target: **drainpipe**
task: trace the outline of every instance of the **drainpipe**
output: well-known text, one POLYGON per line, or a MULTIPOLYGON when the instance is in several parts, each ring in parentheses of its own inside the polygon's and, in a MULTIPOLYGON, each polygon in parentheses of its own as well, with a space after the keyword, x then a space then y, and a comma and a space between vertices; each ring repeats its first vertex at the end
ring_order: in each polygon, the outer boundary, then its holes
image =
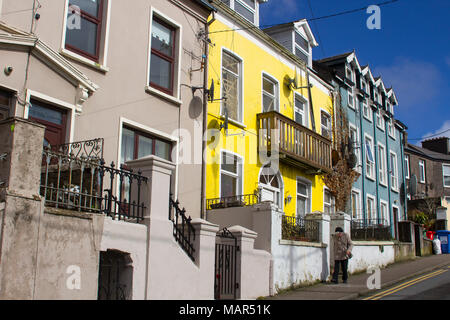
MULTIPOLYGON (((203 112, 202 149, 202 158, 201 197, 201 218, 206 220, 206 165, 205 155, 206 145, 206 141, 205 139, 207 127, 208 104, 208 100, 205 96, 207 95, 203 94, 203 112)), ((204 49, 205 56, 204 79, 203 88, 208 88, 209 51, 209 45, 205 40, 204 49)), ((209 32, 209 27, 215 20, 215 15, 212 11, 212 19, 205 24, 205 35, 208 36, 209 32)))
POLYGON ((402 178, 404 189, 404 197, 403 201, 404 203, 403 208, 404 210, 403 215, 403 219, 407 220, 407 199, 406 184, 405 163, 404 144, 404 129, 402 129, 399 134, 400 142, 401 161, 402 165, 401 167, 402 169, 402 178))
POLYGON ((391 195, 391 175, 390 160, 389 141, 388 124, 386 120, 385 121, 385 126, 386 146, 387 166, 388 177, 387 178, 388 182, 389 212, 391 223, 391 234, 392 236, 395 227, 392 222, 395 221, 393 215, 393 211, 391 195))
MULTIPOLYGON (((367 207, 365 190, 366 174, 366 150, 364 134, 363 129, 363 115, 362 117, 363 112, 359 112, 360 127, 360 131, 361 151, 361 159, 362 163, 361 170, 361 178, 362 182, 361 187, 362 206, 363 212, 362 216, 364 221, 366 218, 366 205, 367 207)), ((359 110, 361 110, 361 106, 362 105, 358 106, 359 110)))
POLYGON ((376 119, 376 115, 372 109, 372 115, 373 113, 372 119, 374 137, 375 165, 374 163, 375 168, 375 172, 376 192, 376 197, 377 205, 376 203, 377 213, 377 222, 379 221, 380 209, 380 205, 379 184, 379 170, 377 169, 379 164, 380 158, 379 160, 378 143, 376 132, 377 128, 376 119))

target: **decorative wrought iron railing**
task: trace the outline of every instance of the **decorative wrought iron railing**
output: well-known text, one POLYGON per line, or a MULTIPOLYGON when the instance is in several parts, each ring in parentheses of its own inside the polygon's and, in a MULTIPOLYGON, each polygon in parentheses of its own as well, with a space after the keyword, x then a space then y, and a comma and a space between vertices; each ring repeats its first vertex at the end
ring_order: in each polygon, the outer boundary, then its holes
POLYGON ((246 195, 240 195, 210 199, 206 199, 206 209, 209 210, 220 209, 232 207, 238 207, 251 206, 260 203, 260 196, 257 194, 248 194, 246 195))
POLYGON ((392 240, 392 237, 389 222, 383 219, 356 219, 351 221, 351 240, 368 241, 387 241, 392 240))
POLYGON ((97 138, 89 140, 70 143, 50 147, 52 151, 59 153, 70 155, 76 158, 81 158, 81 157, 93 160, 99 160, 103 159, 103 154, 104 138, 97 138))
POLYGON ((320 242, 320 235, 319 231, 320 229, 319 222, 314 220, 308 220, 303 217, 297 217, 282 215, 282 239, 285 240, 303 241, 308 242, 320 242))
POLYGON ((142 183, 147 183, 148 179, 139 172, 135 174, 132 170, 116 169, 113 162, 109 168, 102 159, 89 158, 84 156, 76 157, 66 152, 56 152, 48 148, 44 148, 43 155, 41 173, 40 194, 45 198, 45 206, 71 210, 106 214, 117 220, 133 220, 140 223, 144 216, 145 204, 141 202, 141 189, 142 183))
POLYGON ((173 224, 173 234, 175 239, 191 259, 195 261, 194 255, 195 251, 194 245, 195 237, 195 230, 191 223, 192 220, 190 216, 186 218, 186 212, 185 208, 180 209, 178 200, 174 201, 172 195, 170 195, 169 204, 169 220, 171 220, 173 224))

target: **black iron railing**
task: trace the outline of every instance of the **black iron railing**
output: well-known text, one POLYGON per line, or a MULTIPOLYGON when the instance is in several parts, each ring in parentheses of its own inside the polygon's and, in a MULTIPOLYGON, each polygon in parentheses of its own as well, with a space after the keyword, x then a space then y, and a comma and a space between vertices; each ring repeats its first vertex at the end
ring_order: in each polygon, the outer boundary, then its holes
POLYGON ((45 206, 87 212, 102 213, 119 220, 135 220, 140 223, 144 216, 145 204, 141 202, 141 187, 143 182, 147 183, 148 179, 139 172, 135 174, 132 170, 116 169, 113 162, 110 167, 105 166, 104 160, 82 156, 77 158, 70 153, 55 151, 49 148, 44 148, 42 161, 40 191, 41 196, 45 198, 45 206))
POLYGON ((368 241, 387 241, 392 240, 392 237, 389 222, 383 219, 360 219, 356 220, 351 220, 351 240, 368 241))
POLYGON ((282 239, 285 240, 303 241, 310 242, 320 242, 320 235, 319 231, 320 229, 318 221, 312 220, 308 220, 303 217, 298 217, 288 216, 282 215, 282 239))
POLYGON ((69 155, 76 158, 82 158, 93 160, 98 160, 103 159, 103 154, 104 138, 97 138, 95 139, 89 140, 70 143, 50 147, 53 152, 55 152, 69 155))
POLYGON ((194 245, 195 235, 195 230, 191 223, 192 220, 190 216, 186 218, 186 209, 180 209, 178 200, 174 201, 172 195, 170 195, 169 204, 169 218, 173 223, 173 234, 175 239, 191 259, 195 261, 194 255, 195 251, 194 245))
POLYGON ((207 210, 221 209, 225 208, 234 207, 238 207, 251 206, 260 203, 260 198, 258 194, 249 194, 245 195, 240 195, 210 199, 206 199, 206 206, 207 210))

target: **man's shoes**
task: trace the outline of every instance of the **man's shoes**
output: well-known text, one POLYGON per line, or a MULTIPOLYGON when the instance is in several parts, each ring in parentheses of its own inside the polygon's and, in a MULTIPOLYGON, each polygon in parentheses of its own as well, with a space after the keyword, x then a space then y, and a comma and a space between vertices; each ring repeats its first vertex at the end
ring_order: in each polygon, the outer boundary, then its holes
POLYGON ((335 280, 333 279, 329 282, 332 284, 338 284, 338 280, 335 280))
POLYGON ((343 280, 343 283, 346 284, 347 282, 347 280, 343 280))

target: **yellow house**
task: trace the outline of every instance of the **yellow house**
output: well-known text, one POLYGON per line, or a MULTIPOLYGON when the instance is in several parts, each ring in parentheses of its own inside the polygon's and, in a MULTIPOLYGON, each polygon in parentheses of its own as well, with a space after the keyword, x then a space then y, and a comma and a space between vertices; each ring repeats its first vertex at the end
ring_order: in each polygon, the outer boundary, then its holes
POLYGON ((331 170, 331 143, 333 116, 333 88, 311 70, 312 58, 312 47, 318 46, 306 20, 262 30, 258 27, 259 6, 262 1, 244 0, 216 1, 212 4, 218 9, 211 18, 208 35, 210 40, 208 74, 209 82, 213 87, 214 96, 209 100, 207 117, 208 135, 206 154, 206 210, 231 206, 251 205, 258 201, 271 201, 289 216, 297 216, 316 211, 330 212, 333 208, 333 201, 322 180, 322 174, 331 170))

